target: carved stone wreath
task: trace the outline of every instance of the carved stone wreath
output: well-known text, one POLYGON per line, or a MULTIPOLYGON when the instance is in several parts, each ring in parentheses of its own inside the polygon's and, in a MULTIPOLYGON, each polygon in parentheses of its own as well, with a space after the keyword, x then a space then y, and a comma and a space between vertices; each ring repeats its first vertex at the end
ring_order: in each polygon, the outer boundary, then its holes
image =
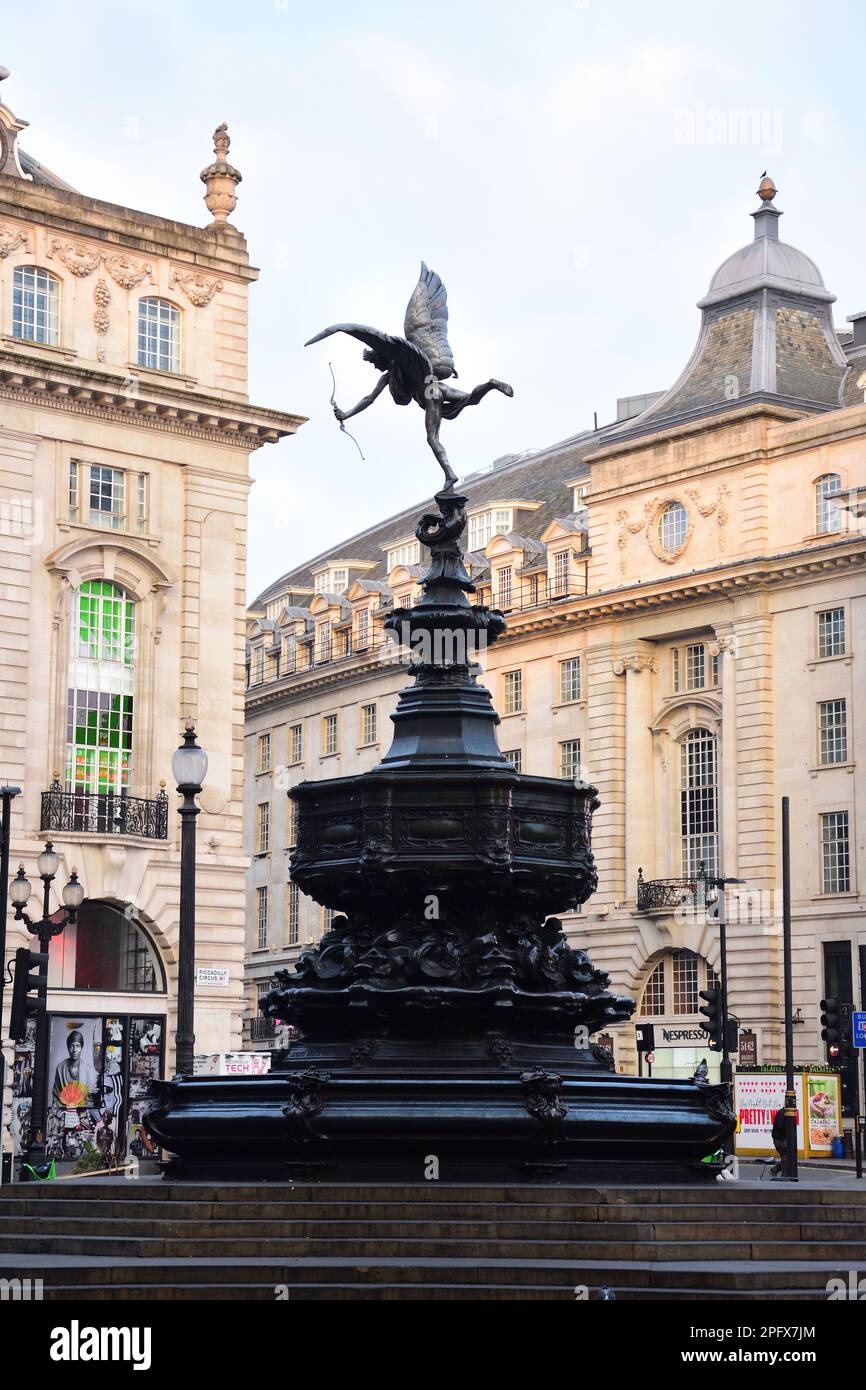
POLYGON ((108 254, 101 248, 89 248, 81 243, 63 242, 55 238, 51 241, 47 255, 51 258, 57 257, 71 274, 79 278, 84 278, 90 275, 102 264, 115 282, 122 288, 131 289, 146 279, 154 280, 152 266, 148 263, 135 261, 123 253, 108 254))
POLYGON ((695 529, 696 513, 705 519, 716 513, 720 534, 720 550, 723 554, 726 546, 724 529, 729 518, 726 502, 730 490, 726 482, 718 486, 715 500, 703 504, 698 488, 686 488, 682 495, 676 494, 655 497, 644 502, 642 518, 632 522, 625 508, 619 511, 616 518, 619 526, 618 544, 620 556, 620 572, 625 575, 627 558, 628 536, 646 532, 647 543, 654 556, 665 564, 672 564, 682 556, 690 543, 695 529), (687 521, 686 532, 682 542, 675 550, 668 550, 662 544, 658 535, 660 518, 668 507, 677 503, 685 509, 687 521))
POLYGON ((208 304, 215 294, 223 289, 223 282, 219 280, 210 280, 200 273, 192 273, 186 276, 176 271, 172 274, 169 284, 169 289, 179 287, 195 307, 202 308, 208 304))

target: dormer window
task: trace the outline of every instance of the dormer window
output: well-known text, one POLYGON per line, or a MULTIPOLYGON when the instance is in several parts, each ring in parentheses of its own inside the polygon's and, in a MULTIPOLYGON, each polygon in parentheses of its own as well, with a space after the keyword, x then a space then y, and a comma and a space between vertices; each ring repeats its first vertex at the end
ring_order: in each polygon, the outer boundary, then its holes
POLYGON ((410 566, 420 563, 420 543, 416 540, 389 549, 387 555, 387 568, 389 573, 398 566, 410 566))
POLYGON ((512 530, 513 511, 510 507, 505 509, 491 509, 471 515, 469 519, 469 550, 481 550, 485 548, 494 534, 506 534, 512 530))
POLYGON ((169 301, 155 297, 147 297, 139 300, 138 331, 138 364, 148 369, 176 373, 180 371, 180 325, 181 317, 179 309, 169 301))
POLYGON ((38 267, 20 266, 15 268, 13 278, 13 307, 12 334, 15 338, 51 346, 59 346, 59 281, 48 272, 38 267))
POLYGON ((346 589, 348 582, 348 571, 346 567, 338 567, 336 568, 323 570, 317 573, 314 578, 314 593, 340 593, 346 589))

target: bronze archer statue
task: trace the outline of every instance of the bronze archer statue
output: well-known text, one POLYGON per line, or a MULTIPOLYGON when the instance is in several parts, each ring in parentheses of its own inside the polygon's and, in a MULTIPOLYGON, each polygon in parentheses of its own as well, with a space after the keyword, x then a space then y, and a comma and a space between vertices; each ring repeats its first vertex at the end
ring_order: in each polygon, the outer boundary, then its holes
POLYGON ((458 377, 447 335, 448 310, 446 289, 440 277, 422 262, 420 278, 407 306, 404 325, 405 338, 389 335, 363 325, 342 323, 330 326, 308 341, 307 346, 338 332, 349 334, 366 344, 364 359, 372 363, 382 374, 374 389, 351 409, 344 412, 334 403, 334 413, 340 423, 362 412, 388 387, 395 402, 406 406, 414 399, 424 411, 427 440, 445 475, 447 488, 457 481, 439 437, 441 421, 455 419, 465 407, 478 404, 489 391, 496 390, 511 398, 514 389, 506 383, 493 378, 466 393, 444 383, 450 377, 458 377))

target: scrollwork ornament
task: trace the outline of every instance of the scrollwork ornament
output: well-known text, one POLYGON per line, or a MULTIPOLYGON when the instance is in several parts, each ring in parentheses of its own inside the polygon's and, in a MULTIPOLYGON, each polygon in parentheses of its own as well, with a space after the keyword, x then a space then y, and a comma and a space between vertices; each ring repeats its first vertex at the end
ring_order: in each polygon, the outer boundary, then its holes
POLYGON ((94 272, 99 265, 103 254, 100 249, 92 250, 79 243, 63 242, 55 238, 51 241, 47 255, 49 259, 58 258, 69 272, 77 278, 85 278, 94 272))
POLYGON ((170 289, 179 287, 194 306, 198 308, 206 307, 214 296, 225 287, 222 280, 210 280, 199 272, 184 275, 176 271, 172 274, 169 284, 170 289))
POLYGON ((7 224, 0 224, 0 258, 4 259, 20 246, 29 254, 31 250, 29 235, 26 231, 21 231, 7 224))
POLYGON ((105 268, 111 277, 121 288, 132 289, 148 278, 154 284, 154 279, 152 267, 149 263, 136 262, 124 254, 103 255, 105 268))

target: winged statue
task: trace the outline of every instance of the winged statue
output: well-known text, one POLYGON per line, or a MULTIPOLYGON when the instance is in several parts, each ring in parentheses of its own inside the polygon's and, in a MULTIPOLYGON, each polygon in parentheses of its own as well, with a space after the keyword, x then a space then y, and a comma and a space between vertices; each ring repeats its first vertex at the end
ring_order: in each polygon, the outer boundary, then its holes
POLYGON ((330 326, 309 340, 305 347, 342 331, 367 345, 363 357, 382 374, 372 391, 349 410, 343 411, 334 403, 334 413, 340 424, 368 408, 387 386, 395 403, 404 407, 414 400, 424 410, 427 441, 444 472, 447 488, 458 481, 439 437, 442 420, 454 420, 465 407, 477 405, 489 391, 496 390, 511 398, 514 389, 506 383, 493 378, 465 393, 446 382, 458 376, 447 335, 448 313, 446 289, 439 275, 422 262, 420 277, 407 306, 404 323, 405 337, 393 336, 361 324, 343 323, 330 326))

